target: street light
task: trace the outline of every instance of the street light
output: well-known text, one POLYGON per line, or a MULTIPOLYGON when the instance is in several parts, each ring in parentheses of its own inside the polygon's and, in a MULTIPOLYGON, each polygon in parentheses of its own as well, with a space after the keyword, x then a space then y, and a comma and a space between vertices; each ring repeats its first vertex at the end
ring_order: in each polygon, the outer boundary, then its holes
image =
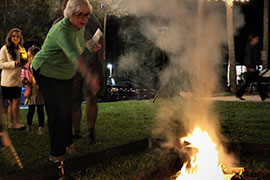
POLYGON ((113 76, 112 75, 112 64, 107 64, 107 68, 110 70, 110 74, 109 77, 113 76))

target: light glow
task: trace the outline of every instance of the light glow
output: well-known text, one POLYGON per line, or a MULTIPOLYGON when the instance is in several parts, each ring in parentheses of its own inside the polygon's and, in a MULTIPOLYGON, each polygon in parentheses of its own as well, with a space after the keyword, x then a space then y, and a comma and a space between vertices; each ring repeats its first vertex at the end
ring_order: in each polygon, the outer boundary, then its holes
POLYGON ((113 68, 112 64, 107 64, 107 68, 108 68, 110 73, 109 76, 110 78, 112 75, 112 66, 113 68))

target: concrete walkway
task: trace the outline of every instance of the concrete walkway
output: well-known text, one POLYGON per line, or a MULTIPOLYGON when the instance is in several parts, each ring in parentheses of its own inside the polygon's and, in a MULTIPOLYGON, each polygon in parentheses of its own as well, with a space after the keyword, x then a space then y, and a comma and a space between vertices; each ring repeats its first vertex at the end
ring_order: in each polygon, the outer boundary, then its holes
POLYGON ((205 99, 213 100, 224 101, 232 101, 247 102, 270 102, 270 99, 268 98, 263 101, 261 99, 259 95, 245 95, 242 97, 246 100, 239 100, 241 99, 234 97, 236 96, 221 96, 206 98, 202 98, 205 99))
POLYGON ((270 102, 270 98, 268 98, 263 101, 261 99, 259 95, 245 95, 242 97, 246 100, 239 100, 241 99, 234 97, 236 96, 215 96, 207 98, 208 97, 204 98, 195 98, 193 95, 193 93, 187 92, 180 92, 180 97, 182 97, 184 99, 199 99, 208 100, 225 101, 231 101, 248 102, 270 102))

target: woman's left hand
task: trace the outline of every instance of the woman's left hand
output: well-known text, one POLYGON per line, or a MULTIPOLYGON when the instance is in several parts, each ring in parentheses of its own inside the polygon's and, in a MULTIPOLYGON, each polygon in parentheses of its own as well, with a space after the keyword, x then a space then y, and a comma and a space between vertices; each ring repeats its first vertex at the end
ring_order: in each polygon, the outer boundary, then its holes
POLYGON ((101 44, 97 43, 96 43, 93 48, 92 47, 93 52, 98 52, 96 51, 100 50, 101 46, 102 48, 101 44))

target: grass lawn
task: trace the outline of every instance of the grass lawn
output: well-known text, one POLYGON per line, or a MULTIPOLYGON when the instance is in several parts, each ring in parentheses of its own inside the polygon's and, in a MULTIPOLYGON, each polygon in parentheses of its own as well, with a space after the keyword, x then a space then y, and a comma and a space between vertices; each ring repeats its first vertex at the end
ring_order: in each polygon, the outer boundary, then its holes
MULTIPOLYGON (((155 124, 156 114, 160 105, 165 102, 158 99, 154 105, 151 100, 135 101, 127 101, 104 103, 99 103, 99 113, 96 125, 96 131, 97 143, 93 145, 88 145, 86 138, 75 141, 75 145, 79 153, 72 156, 78 156, 89 153, 103 150, 112 147, 142 139, 151 137, 153 127, 155 124)), ((262 102, 228 102, 216 101, 213 106, 214 110, 217 114, 223 131, 228 133, 226 135, 230 141, 237 142, 248 142, 264 144, 270 144, 270 103, 262 102)), ((96 164, 70 175, 76 179, 93 179, 97 180, 122 179, 133 179, 142 171, 156 165, 162 161, 167 154, 165 152, 147 151, 126 156, 116 157, 105 162, 96 164)), ((37 135, 36 129, 30 134, 25 131, 8 130, 9 134, 13 144, 24 166, 24 169, 31 169, 48 164, 49 149, 48 132, 41 136, 37 135)), ((259 169, 269 169, 270 166, 269 159, 258 155, 241 158, 241 164, 247 167, 259 169)), ((0 179, 8 174, 18 171, 18 167, 8 165, 7 161, 1 156, 0 159, 0 179)), ((85 113, 82 119, 82 132, 86 133, 87 130, 85 113)), ((22 122, 26 124, 26 116, 27 110, 21 110, 20 115, 22 122)), ((35 115, 33 122, 33 126, 37 126, 37 116, 35 115)))

